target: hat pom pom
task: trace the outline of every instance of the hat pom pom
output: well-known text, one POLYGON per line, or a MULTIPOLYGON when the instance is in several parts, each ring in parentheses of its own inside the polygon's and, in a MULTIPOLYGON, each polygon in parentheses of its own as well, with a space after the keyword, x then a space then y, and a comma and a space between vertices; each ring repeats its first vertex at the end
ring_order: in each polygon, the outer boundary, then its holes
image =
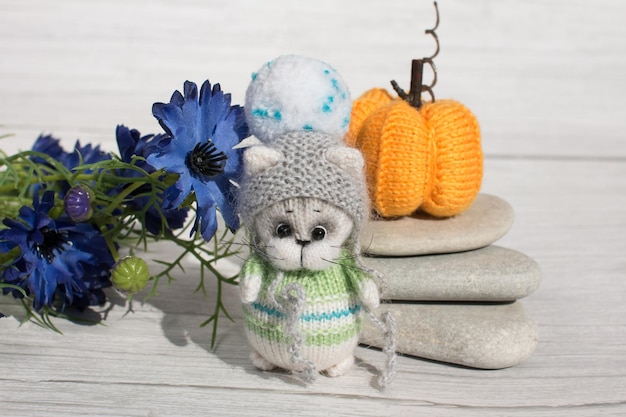
POLYGON ((274 138, 290 132, 309 131, 326 134, 342 140, 349 127, 352 103, 349 91, 345 83, 337 71, 329 65, 319 60, 295 55, 283 55, 265 64, 252 76, 252 80, 246 92, 245 107, 246 120, 250 128, 250 133, 265 143, 271 143, 274 138))

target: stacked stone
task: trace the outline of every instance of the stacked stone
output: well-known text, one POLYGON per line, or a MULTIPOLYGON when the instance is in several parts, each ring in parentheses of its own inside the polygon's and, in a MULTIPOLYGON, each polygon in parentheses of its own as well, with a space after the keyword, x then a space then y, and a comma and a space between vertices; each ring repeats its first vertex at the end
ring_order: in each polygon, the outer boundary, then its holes
MULTIPOLYGON (((529 296, 539 285, 541 276, 538 266, 534 260, 517 251, 494 245, 511 227, 514 217, 513 209, 506 201, 491 195, 479 194, 471 207, 459 215, 445 219, 436 219, 423 214, 392 220, 371 221, 364 229, 361 238, 366 264, 382 273, 387 281, 382 297, 386 301, 379 308, 383 311, 391 311, 397 323, 397 349, 399 353, 481 369, 501 369, 519 364, 531 355, 538 342, 536 326, 526 315, 519 299, 529 296)), ((360 341, 364 344, 383 348, 380 330, 369 323, 365 327, 360 341)))

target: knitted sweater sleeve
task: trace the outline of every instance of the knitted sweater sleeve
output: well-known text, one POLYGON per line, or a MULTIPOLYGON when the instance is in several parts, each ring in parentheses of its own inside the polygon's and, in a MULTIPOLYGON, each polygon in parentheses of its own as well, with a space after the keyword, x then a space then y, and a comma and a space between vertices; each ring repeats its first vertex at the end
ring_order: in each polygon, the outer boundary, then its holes
POLYGON ((252 303, 256 301, 259 295, 261 289, 264 270, 264 265, 262 259, 255 254, 251 254, 243 265, 239 277, 240 296, 243 303, 252 303))
POLYGON ((255 275, 262 276, 264 268, 264 263, 258 255, 253 253, 247 258, 242 267, 240 274, 240 279, 248 276, 255 275))
POLYGON ((356 261, 351 257, 346 254, 343 257, 342 264, 345 275, 347 276, 355 293, 366 307, 373 309, 378 307, 380 300, 378 289, 375 281, 372 276, 357 265, 356 261))

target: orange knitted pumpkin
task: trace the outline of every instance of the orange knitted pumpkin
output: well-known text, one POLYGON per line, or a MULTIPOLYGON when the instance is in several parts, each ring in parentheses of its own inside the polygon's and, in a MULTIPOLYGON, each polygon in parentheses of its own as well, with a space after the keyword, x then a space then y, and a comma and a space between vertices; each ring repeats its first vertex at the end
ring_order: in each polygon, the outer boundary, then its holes
POLYGON ((350 127, 346 142, 362 151, 366 164, 366 172, 371 201, 375 210, 383 217, 390 217, 410 215, 419 209, 434 216, 445 217, 457 215, 469 207, 478 193, 482 179, 482 155, 478 122, 472 113, 460 103, 452 100, 441 100, 423 103, 419 110, 401 98, 393 99, 384 89, 371 89, 354 102, 350 127))

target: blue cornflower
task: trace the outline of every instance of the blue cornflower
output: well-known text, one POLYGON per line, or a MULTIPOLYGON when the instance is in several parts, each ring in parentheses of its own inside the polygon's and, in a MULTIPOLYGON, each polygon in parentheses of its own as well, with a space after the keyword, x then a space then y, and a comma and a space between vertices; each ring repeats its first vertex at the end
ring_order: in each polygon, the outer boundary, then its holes
MULTIPOLYGON (((162 215, 164 216, 167 224, 166 232, 183 227, 188 213, 188 209, 171 208, 167 207, 168 201, 172 199, 171 195, 177 196, 179 192, 175 187, 169 187, 164 194, 159 196, 163 203, 160 211, 152 204, 145 213, 144 223, 147 230, 154 235, 159 235, 163 229, 162 215)), ((119 124, 116 129, 116 135, 121 161, 131 163, 134 156, 147 157, 156 150, 156 144, 166 135, 150 135, 142 136, 138 130, 129 128, 119 124)), ((144 193, 150 191, 140 187, 128 205, 135 209, 139 210, 147 205, 151 196, 144 193)), ((144 160, 137 160, 135 165, 150 174, 157 170, 144 160)), ((122 177, 138 177, 142 174, 132 169, 126 169, 119 172, 122 177)))
MULTIPOLYGON (((33 298, 33 308, 37 311, 44 307, 71 306, 82 308, 91 305, 104 303, 105 297, 102 289, 110 285, 110 270, 114 262, 102 235, 88 223, 75 224, 68 219, 53 219, 48 215, 54 204, 54 191, 45 191, 40 199, 36 194, 33 200, 33 207, 25 206, 21 207, 18 219, 4 219, 3 223, 7 228, 0 230, 0 250, 8 250, 19 246, 20 254, 0 268, 0 281, 21 287, 33 298)), ((13 291, 14 296, 22 296, 19 292, 13 291)), ((12 291, 5 288, 5 293, 12 291)))
MULTIPOLYGON (((63 159, 67 154, 64 150, 60 144, 60 140, 55 138, 51 135, 40 135, 35 141, 31 150, 45 154, 59 161, 63 159)), ((32 157, 33 161, 42 164, 46 164, 45 160, 41 158, 37 157, 32 157)))
MULTIPOLYGON (((67 168, 71 170, 81 165, 91 164, 105 160, 111 160, 110 154, 100 149, 100 145, 94 146, 90 144, 82 146, 79 140, 76 141, 72 152, 66 152, 60 144, 60 140, 50 135, 40 135, 32 146, 32 150, 38 152, 48 155, 60 162, 67 168)), ((44 163, 43 159, 34 157, 35 162, 44 163)))
MULTIPOLYGON (((81 145, 78 139, 75 144, 72 152, 68 153, 62 161, 65 166, 69 169, 72 170, 80 165, 86 165, 112 159, 111 154, 100 149, 100 145, 93 146, 93 145, 89 143, 83 146, 81 145)), ((86 173, 92 172, 89 170, 85 170, 86 173)))
MULTIPOLYGON (((32 150, 38 152, 45 154, 53 158, 69 170, 72 171, 81 165, 86 165, 112 159, 110 154, 101 150, 99 145, 94 146, 90 144, 82 146, 77 139, 72 152, 66 152, 60 144, 60 140, 50 135, 40 135, 32 146, 32 150)), ((57 192, 61 199, 71 187, 67 182, 59 182, 57 192)), ((47 161, 37 156, 32 156, 32 161, 41 165, 49 165, 47 161)), ((33 193, 37 193, 39 188, 34 186, 33 193)), ((90 173, 93 171, 88 169, 84 173, 90 173)))
MULTIPOLYGON (((134 156, 146 157, 154 152, 158 143, 165 135, 161 134, 157 135, 148 135, 142 136, 138 130, 129 128, 123 125, 116 126, 116 138, 121 160, 130 164, 134 156)), ((137 160, 136 166, 149 173, 156 171, 155 168, 144 160, 137 160)), ((131 175, 129 172, 125 174, 131 175)))
POLYGON ((248 128, 246 124, 242 107, 236 105, 230 106, 231 96, 222 92, 219 83, 212 86, 207 80, 202 85, 199 92, 195 83, 188 81, 184 82, 184 95, 176 90, 168 103, 154 103, 152 112, 169 136, 159 140, 156 152, 147 157, 147 161, 156 168, 179 174, 179 178, 175 186, 180 193, 170 201, 172 207, 178 207, 191 193, 195 193, 197 208, 197 215, 192 234, 198 229, 205 240, 211 239, 217 229, 216 208, 218 207, 227 226, 232 230, 239 228, 239 220, 234 207, 234 182, 239 178, 242 162, 241 149, 232 149, 248 135, 248 128))

